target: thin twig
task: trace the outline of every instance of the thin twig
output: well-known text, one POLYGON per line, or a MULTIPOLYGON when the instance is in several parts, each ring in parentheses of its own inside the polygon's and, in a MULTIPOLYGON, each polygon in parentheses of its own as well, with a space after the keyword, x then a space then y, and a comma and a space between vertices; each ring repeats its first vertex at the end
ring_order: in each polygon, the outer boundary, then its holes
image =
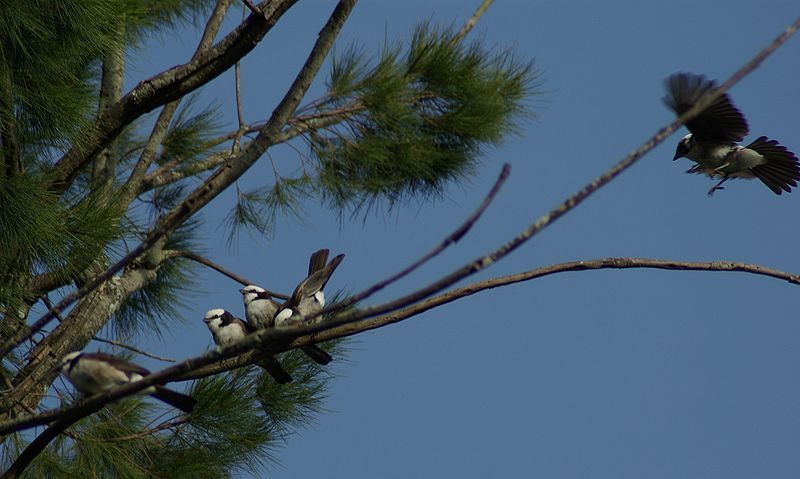
MULTIPOLYGON (((164 252, 165 257, 182 257, 187 258, 211 268, 235 281, 236 281, 245 286, 258 284, 239 275, 196 253, 188 251, 169 250, 164 252)), ((290 296, 264 289, 268 294, 273 297, 286 300, 290 296)))
POLYGON ((189 418, 185 417, 184 418, 168 421, 148 430, 133 434, 109 438, 101 438, 97 440, 100 442, 119 442, 139 439, 156 434, 161 431, 171 429, 180 426, 189 422, 189 418))
MULTIPOLYGON (((139 349, 133 346, 118 341, 102 338, 93 335, 92 340, 108 344, 130 350, 138 354, 150 357, 157 360, 168 362, 176 362, 176 359, 162 357, 139 349)), ((49 299, 49 298, 46 294, 41 297, 41 299, 47 309, 52 309, 52 304, 49 299)), ((59 322, 63 322, 63 319, 60 314, 56 314, 56 318, 59 322)))
POLYGON ((137 348, 131 345, 114 340, 103 338, 97 336, 93 336, 92 339, 94 341, 109 344, 118 347, 130 350, 138 354, 152 358, 160 361, 169 362, 176 362, 176 359, 160 356, 137 348))
MULTIPOLYGON (((236 112, 237 112, 238 127, 231 149, 231 154, 234 154, 240 150, 240 141, 242 136, 246 130, 241 95, 241 62, 237 61, 234 65, 234 83, 236 112)), ((245 10, 242 8, 242 21, 245 17, 245 10)), ((244 0, 245 5, 250 8, 249 2, 248 0, 244 0)))
POLYGON ((462 27, 458 34, 454 37, 453 42, 456 43, 461 41, 472 29, 488 8, 490 7, 494 0, 483 0, 481 4, 470 18, 462 27))
MULTIPOLYGON (((508 178, 511 168, 510 164, 505 163, 496 181, 477 209, 452 233, 431 251, 401 271, 355 295, 337 303, 335 308, 331 308, 329 312, 339 311, 359 302, 406 276, 442 252, 451 245, 459 241, 472 227, 483 214, 494 199, 502 186, 508 178)), ((307 319, 314 319, 310 314, 307 319)))

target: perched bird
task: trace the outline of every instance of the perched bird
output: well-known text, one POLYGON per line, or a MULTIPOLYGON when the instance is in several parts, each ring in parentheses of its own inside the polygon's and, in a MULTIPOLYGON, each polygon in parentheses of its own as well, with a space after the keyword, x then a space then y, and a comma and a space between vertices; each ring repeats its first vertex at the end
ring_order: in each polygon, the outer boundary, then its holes
MULTIPOLYGON (((117 386, 140 380, 151 373, 147 369, 111 355, 99 352, 93 353, 72 352, 66 355, 61 362, 59 368, 61 372, 75 387, 78 391, 85 395, 91 395, 98 394, 117 386)), ((161 385, 154 385, 143 390, 142 394, 147 394, 187 413, 192 411, 196 402, 191 396, 173 391, 161 385)))
MULTIPOLYGON (((730 178, 758 178, 775 193, 790 192, 800 179, 800 166, 796 156, 775 140, 762 136, 746 146, 738 145, 750 131, 747 122, 742 114, 732 103, 727 94, 723 94, 692 120, 685 123, 691 133, 683 137, 678 144, 674 160, 685 156, 696 163, 687 173, 708 174, 711 178, 720 177, 720 181, 707 193, 711 196, 716 190, 723 189, 721 185, 730 178)), ((691 73, 675 73, 666 80, 667 95, 663 99, 666 105, 679 116, 691 109, 704 94, 716 88, 716 82, 691 73)))
MULTIPOLYGON (((275 326, 274 319, 276 313, 280 306, 263 288, 255 285, 249 285, 244 288, 239 290, 243 297, 245 307, 246 319, 251 325, 257 328, 271 328, 275 326)), ((315 361, 324 365, 329 363, 332 359, 330 355, 316 345, 309 345, 300 347, 304 352, 315 361)))
MULTIPOLYGON (((223 309, 212 309, 207 312, 203 320, 211 332, 215 344, 219 346, 226 346, 243 339, 249 334, 256 330, 251 325, 234 316, 223 309)), ((293 378, 286 372, 278 361, 272 356, 268 356, 256 363, 265 370, 280 384, 292 382, 293 378)))
MULTIPOLYGON (((311 255, 309 262, 308 276, 296 287, 290 299, 280 306, 274 318, 275 327, 280 327, 289 325, 300 318, 319 312, 325 306, 325 301, 323 289, 335 270, 344 258, 344 254, 337 255, 328 264, 329 249, 322 249, 311 255)), ((321 364, 326 364, 332 360, 331 356, 325 352, 325 357, 316 357, 304 347, 304 351, 316 361, 321 364), (322 363, 322 359, 327 360, 322 363)))

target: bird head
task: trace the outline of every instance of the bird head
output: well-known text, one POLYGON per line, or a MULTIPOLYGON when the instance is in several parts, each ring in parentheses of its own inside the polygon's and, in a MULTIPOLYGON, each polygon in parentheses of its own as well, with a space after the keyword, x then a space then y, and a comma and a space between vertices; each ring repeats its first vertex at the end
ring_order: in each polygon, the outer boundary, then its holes
POLYGON ((209 329, 213 330, 217 329, 221 326, 223 322, 223 318, 228 314, 224 309, 218 308, 207 311, 202 321, 205 322, 209 329))
POLYGON ((62 372, 66 372, 70 367, 73 362, 81 353, 77 351, 66 354, 59 364, 59 370, 62 372))
POLYGON ((266 295, 266 291, 262 288, 258 286, 254 285, 248 285, 238 291, 243 295, 243 299, 245 304, 246 305, 258 298, 266 295))
POLYGON ((693 146, 693 135, 690 133, 683 137, 678 143, 673 161, 685 156, 690 152, 693 146))

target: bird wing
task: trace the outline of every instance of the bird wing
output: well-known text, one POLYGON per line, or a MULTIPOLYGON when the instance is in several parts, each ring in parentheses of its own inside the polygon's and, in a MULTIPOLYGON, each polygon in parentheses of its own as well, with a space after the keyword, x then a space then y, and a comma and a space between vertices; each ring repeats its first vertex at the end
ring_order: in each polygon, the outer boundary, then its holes
POLYGON ((98 352, 92 353, 82 353, 81 358, 93 359, 106 362, 110 364, 117 369, 124 372, 129 376, 134 373, 143 376, 150 374, 150 371, 140 366, 118 358, 117 357, 106 353, 98 352))
MULTIPOLYGON (((749 127, 742 113, 733 104, 726 93, 719 97, 707 108, 694 118, 686 123, 686 127, 700 140, 710 140, 739 142, 749 133, 749 127)), ((716 89, 716 81, 708 80, 702 75, 681 72, 671 75, 666 81, 667 94, 663 99, 665 104, 679 116, 693 107, 703 95, 716 89)))
POLYGON ((328 265, 321 269, 318 269, 303 280, 295 289, 290 300, 290 304, 294 306, 299 305, 303 298, 312 296, 317 292, 324 288, 334 271, 345 257, 343 253, 333 258, 328 265))
POLYGON ((234 318, 234 320, 230 322, 234 323, 234 322, 241 325, 241 326, 247 335, 248 334, 255 332, 257 330, 256 326, 247 321, 244 321, 238 318, 234 318))
POLYGON ((324 268, 327 262, 329 254, 329 249, 320 249, 311 255, 309 262, 308 274, 309 276, 315 272, 320 270, 324 268))

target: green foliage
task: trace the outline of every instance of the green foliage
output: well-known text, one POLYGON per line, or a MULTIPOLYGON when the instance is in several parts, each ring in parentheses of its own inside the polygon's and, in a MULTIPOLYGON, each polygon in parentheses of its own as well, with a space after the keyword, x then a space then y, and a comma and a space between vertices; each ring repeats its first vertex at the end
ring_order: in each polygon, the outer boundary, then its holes
POLYGON ((320 164, 320 185, 331 206, 341 210, 375 206, 377 202, 386 202, 390 207, 401 201, 413 198, 421 200, 441 194, 449 181, 465 177, 475 169, 479 156, 487 146, 497 145, 509 134, 515 132, 518 120, 529 113, 524 103, 535 87, 536 74, 531 64, 519 62, 510 51, 490 52, 478 41, 467 44, 457 42, 453 31, 423 24, 414 32, 408 47, 387 46, 373 65, 368 64, 363 53, 352 47, 333 60, 326 98, 314 104, 309 117, 338 114, 344 119, 341 124, 308 135, 312 150, 320 164))
POLYGON ((170 125, 161 145, 161 151, 157 158, 157 164, 162 165, 169 162, 181 163, 202 158, 215 151, 211 146, 212 139, 218 132, 221 126, 220 115, 218 108, 212 105, 201 109, 196 108, 196 95, 191 95, 184 100, 170 125))
POLYGON ((17 176, 9 178, 0 178, 0 255, 0 305, 17 307, 22 299, 29 299, 28 285, 18 279, 33 272, 45 270, 54 271, 65 281, 84 270, 87 264, 102 254, 106 245, 119 235, 118 221, 121 213, 115 202, 101 202, 92 195, 63 204, 57 196, 46 190, 46 180, 33 176, 17 176))
POLYGON ((120 46, 115 33, 120 26, 122 17, 116 8, 116 2, 103 0, 65 1, 45 0, 36 2, 4 2, 3 14, 0 18, 0 72, 3 78, 3 87, 0 92, 6 105, 13 105, 16 118, 17 139, 27 163, 41 162, 51 148, 64 149, 77 139, 77 134, 86 123, 96 103, 94 80, 98 77, 97 60, 107 52, 120 46))
POLYGON ((277 177, 275 183, 268 187, 262 187, 246 192, 242 192, 237 188, 237 201, 227 217, 226 222, 229 227, 227 241, 228 247, 232 246, 243 228, 248 228, 264 235, 272 235, 275 224, 279 216, 288 216, 302 222, 304 210, 301 202, 311 197, 313 185, 311 177, 306 174, 296 178, 289 178, 277 177))
MULTIPOLYGON (((281 359, 297 380, 292 384, 279 386, 268 376, 256 372, 255 366, 194 381, 188 391, 198 402, 194 412, 189 415, 184 415, 154 400, 137 396, 112 403, 98 413, 81 420, 70 428, 68 436, 61 436, 41 455, 37 457, 28 470, 30 477, 142 478, 159 477, 175 479, 184 478, 228 478, 235 471, 246 471, 257 477, 259 470, 275 461, 270 453, 285 442, 289 428, 308 422, 324 398, 325 385, 330 373, 317 365, 312 365, 298 350, 282 354, 281 359), (153 417, 156 407, 167 412, 154 422, 153 417)), ((17 457, 27 444, 18 434, 5 437, 3 462, 7 465, 17 457)), ((332 353, 340 357, 341 352, 332 344, 332 353)))
POLYGON ((119 0, 121 10, 124 10, 126 15, 127 29, 130 33, 129 41, 135 41, 145 37, 150 33, 169 30, 183 23, 192 22, 202 13, 206 12, 215 2, 211 0, 119 0))
POLYGON ((227 472, 235 468, 249 469, 253 474, 257 468, 265 465, 264 460, 269 457, 268 452, 276 438, 269 420, 252 396, 256 385, 255 377, 240 370, 230 373, 222 374, 200 380, 193 385, 190 393, 199 401, 192 421, 179 429, 169 440, 169 446, 156 461, 163 477, 227 477, 227 472))
MULTIPOLYGON (((197 264, 182 257, 174 257, 162 261, 155 280, 149 283, 129 296, 116 312, 109 324, 115 337, 124 340, 147 333, 161 337, 172 326, 183 319, 179 312, 193 293, 195 283, 194 268, 197 264)), ((169 236, 164 249, 178 251, 197 250, 198 246, 194 241, 196 229, 202 224, 198 220, 191 220, 184 223, 169 236)))

